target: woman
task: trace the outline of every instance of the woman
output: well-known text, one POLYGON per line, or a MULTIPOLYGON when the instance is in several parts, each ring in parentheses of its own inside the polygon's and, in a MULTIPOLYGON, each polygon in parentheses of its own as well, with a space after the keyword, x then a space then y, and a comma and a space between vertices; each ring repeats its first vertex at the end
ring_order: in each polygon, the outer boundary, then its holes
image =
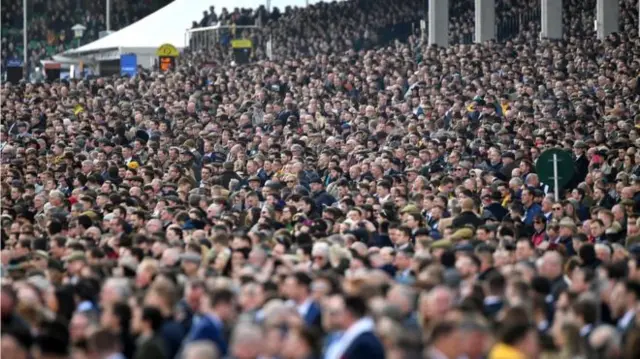
POLYGON ((562 206, 564 210, 564 216, 562 217, 567 217, 571 218, 574 222, 575 223, 580 223, 580 221, 577 214, 577 203, 568 200, 564 200, 563 202, 562 200, 562 206))

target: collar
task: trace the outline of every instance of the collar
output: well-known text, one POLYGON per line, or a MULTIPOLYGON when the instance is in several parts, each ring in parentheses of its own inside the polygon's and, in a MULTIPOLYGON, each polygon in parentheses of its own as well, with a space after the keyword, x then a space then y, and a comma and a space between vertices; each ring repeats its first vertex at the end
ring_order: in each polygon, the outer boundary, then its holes
POLYGON ((498 296, 488 296, 484 298, 484 305, 491 305, 496 304, 502 302, 502 298, 498 296))
POLYGON ((308 312, 313 302, 311 298, 307 298, 303 303, 297 306, 297 310, 300 315, 304 317, 308 312))
POLYGON ((624 315, 618 322, 618 327, 622 329, 626 329, 630 324, 634 318, 635 316, 635 311, 632 309, 627 311, 624 315))
POLYGON ((357 321, 346 330, 340 340, 336 343, 337 347, 329 353, 327 353, 326 359, 337 359, 341 358, 346 351, 357 337, 365 333, 374 331, 374 323, 372 319, 368 317, 364 317, 357 321))
POLYGON ((586 336, 592 331, 593 325, 591 324, 587 324, 581 327, 579 332, 581 337, 585 337, 586 336))

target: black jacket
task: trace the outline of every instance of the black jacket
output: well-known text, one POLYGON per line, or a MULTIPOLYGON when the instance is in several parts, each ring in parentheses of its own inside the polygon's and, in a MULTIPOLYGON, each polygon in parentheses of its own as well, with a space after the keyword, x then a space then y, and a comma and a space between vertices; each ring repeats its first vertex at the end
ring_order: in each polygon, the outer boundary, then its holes
POLYGON ((463 227, 468 224, 472 225, 476 228, 483 224, 482 220, 474 213, 470 211, 465 211, 456 216, 453 220, 452 225, 454 229, 459 229, 463 227))
POLYGON ((142 341, 139 346, 133 359, 170 359, 166 352, 162 337, 156 333, 154 336, 149 338, 142 341))

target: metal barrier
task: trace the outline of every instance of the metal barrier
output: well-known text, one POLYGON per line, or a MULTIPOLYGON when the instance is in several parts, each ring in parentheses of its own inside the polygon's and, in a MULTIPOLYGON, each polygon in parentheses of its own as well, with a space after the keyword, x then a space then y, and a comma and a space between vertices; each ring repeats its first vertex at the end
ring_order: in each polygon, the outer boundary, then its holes
POLYGON ((218 24, 213 26, 189 29, 185 33, 185 47, 188 47, 191 51, 204 52, 218 51, 229 52, 231 47, 231 41, 237 39, 252 39, 254 47, 263 45, 256 39, 260 38, 259 33, 261 27, 254 25, 224 25, 218 24))
POLYGON ((503 42, 511 40, 515 38, 532 23, 536 24, 536 26, 541 23, 541 11, 539 7, 523 13, 522 13, 517 17, 502 17, 497 24, 496 38, 498 42, 503 42))

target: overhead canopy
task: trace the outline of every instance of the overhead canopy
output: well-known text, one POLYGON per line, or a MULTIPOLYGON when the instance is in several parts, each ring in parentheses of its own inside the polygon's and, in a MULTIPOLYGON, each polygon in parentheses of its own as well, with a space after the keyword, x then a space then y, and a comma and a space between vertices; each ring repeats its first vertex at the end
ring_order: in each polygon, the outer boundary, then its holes
MULTIPOLYGON (((191 27, 193 21, 200 21, 203 11, 208 10, 210 6, 214 6, 218 14, 223 7, 231 11, 235 8, 255 8, 265 4, 265 1, 255 0, 176 0, 171 3, 140 20, 120 30, 86 45, 64 52, 66 56, 79 56, 86 54, 116 50, 121 53, 126 52, 147 53, 151 54, 162 44, 168 43, 180 48, 184 47, 185 39, 185 31, 191 27)), ((287 6, 304 6, 308 3, 313 4, 322 0, 271 0, 271 6, 282 9, 287 6)))

